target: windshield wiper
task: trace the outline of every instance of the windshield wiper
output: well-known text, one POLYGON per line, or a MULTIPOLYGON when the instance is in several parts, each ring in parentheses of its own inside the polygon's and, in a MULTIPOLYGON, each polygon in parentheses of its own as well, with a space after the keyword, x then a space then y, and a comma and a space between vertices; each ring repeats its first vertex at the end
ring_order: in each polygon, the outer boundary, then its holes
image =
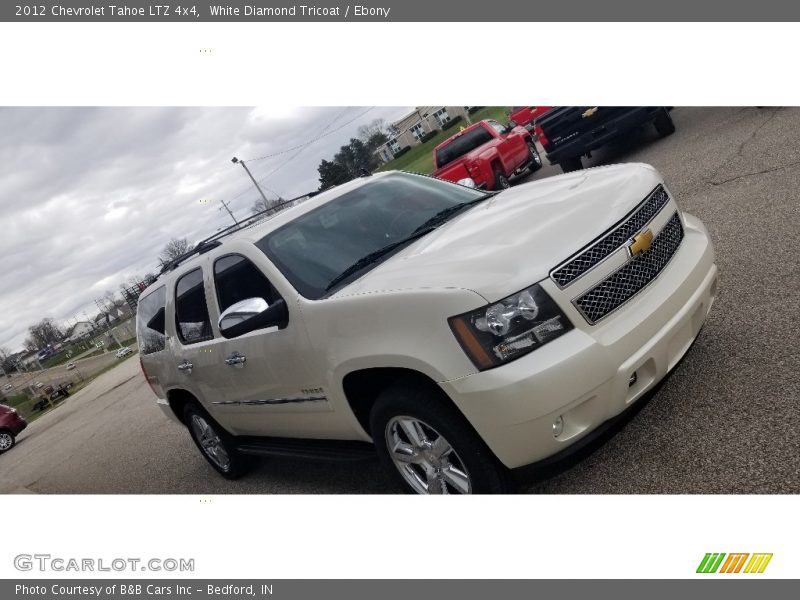
POLYGON ((350 266, 337 276, 326 286, 325 291, 329 291, 334 287, 357 272, 362 270, 397 248, 423 236, 434 230, 444 222, 459 212, 494 195, 493 191, 470 201, 448 207, 437 213, 414 230, 409 236, 380 248, 363 257, 350 266))
POLYGON ((437 227, 468 207, 483 201, 495 195, 495 192, 489 192, 473 200, 451 206, 440 211, 424 222, 416 229, 412 233, 432 227, 437 227))
POLYGON ((363 269, 381 258, 395 249, 427 234, 437 228, 434 226, 430 226, 424 229, 417 229, 408 236, 395 242, 389 244, 374 251, 363 257, 350 266, 337 276, 326 286, 325 290, 328 291, 355 273, 363 269))

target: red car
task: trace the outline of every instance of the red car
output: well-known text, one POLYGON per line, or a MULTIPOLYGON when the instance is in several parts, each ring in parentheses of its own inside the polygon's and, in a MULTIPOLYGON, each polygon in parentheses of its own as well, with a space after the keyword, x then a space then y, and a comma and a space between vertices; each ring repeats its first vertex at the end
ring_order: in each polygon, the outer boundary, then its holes
POLYGON ((483 189, 496 190, 509 188, 509 177, 527 170, 535 171, 542 167, 541 159, 529 132, 523 127, 506 127, 493 120, 485 120, 474 124, 457 133, 435 147, 433 154, 435 170, 433 176, 450 181, 483 189))
POLYGON ((517 106, 512 107, 508 115, 511 126, 522 126, 529 130, 529 131, 533 129, 535 119, 547 112, 552 107, 536 106, 517 106))
POLYGON ((0 454, 10 449, 14 446, 16 436, 27 427, 27 422, 17 413, 16 409, 0 404, 0 454))

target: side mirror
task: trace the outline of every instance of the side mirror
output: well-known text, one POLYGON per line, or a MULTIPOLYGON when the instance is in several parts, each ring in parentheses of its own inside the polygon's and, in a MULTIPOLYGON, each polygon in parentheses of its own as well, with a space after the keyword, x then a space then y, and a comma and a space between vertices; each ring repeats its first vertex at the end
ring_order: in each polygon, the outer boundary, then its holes
POLYGON ((234 338, 249 332, 273 326, 285 327, 288 322, 288 310, 284 300, 278 299, 271 306, 262 298, 249 298, 233 304, 221 314, 218 323, 221 335, 226 338, 234 338))

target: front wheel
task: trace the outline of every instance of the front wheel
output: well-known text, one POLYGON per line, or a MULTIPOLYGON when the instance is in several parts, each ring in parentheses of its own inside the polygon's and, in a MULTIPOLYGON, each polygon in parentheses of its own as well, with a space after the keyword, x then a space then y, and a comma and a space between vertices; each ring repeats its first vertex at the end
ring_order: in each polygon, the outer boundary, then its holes
POLYGON ((14 434, 9 431, 3 430, 0 433, 0 454, 9 450, 14 446, 15 442, 15 438, 14 434))
POLYGON ((200 406, 190 402, 184 409, 184 419, 193 440, 204 457, 213 468, 224 477, 228 479, 236 479, 245 473, 251 464, 249 458, 236 450, 229 434, 222 429, 200 406))
POLYGON ((431 390, 414 382, 409 382, 388 389, 380 395, 370 415, 371 433, 382 463, 395 474, 406 491, 419 494, 462 494, 501 493, 507 491, 506 472, 461 414, 446 404, 431 390))

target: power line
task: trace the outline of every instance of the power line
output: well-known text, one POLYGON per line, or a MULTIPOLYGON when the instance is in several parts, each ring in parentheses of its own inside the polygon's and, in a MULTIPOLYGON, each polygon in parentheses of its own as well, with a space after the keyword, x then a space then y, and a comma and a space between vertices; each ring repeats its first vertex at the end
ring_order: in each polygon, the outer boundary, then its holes
MULTIPOLYGON (((329 131, 330 127, 344 115, 350 108, 349 106, 342 111, 323 128, 321 134, 314 138, 303 143, 284 150, 279 152, 253 159, 248 159, 249 162, 277 157, 296 150, 296 153, 262 177, 258 174, 260 178, 257 182, 277 197, 282 197, 276 191, 263 184, 265 180, 291 161, 306 148, 312 145, 321 139, 338 131, 362 117, 376 107, 371 107, 334 129, 329 131)), ((249 186, 229 199, 229 203, 251 191, 249 186)))
MULTIPOLYGON (((260 184, 292 161, 308 147, 320 138, 318 136, 317 140, 314 140, 302 146, 293 154, 283 162, 273 169, 262 178, 258 180, 260 184)), ((349 109, 344 109, 341 113, 334 118, 322 131, 320 137, 325 134, 325 132, 349 109)))
POLYGON ((371 107, 344 123, 338 127, 301 144, 288 148, 278 152, 251 159, 247 159, 248 162, 263 160, 286 154, 293 151, 316 142, 317 141, 342 129, 362 117, 366 114, 374 109, 376 107, 371 107))
MULTIPOLYGON (((318 137, 306 143, 294 154, 288 158, 282 163, 271 171, 267 172, 269 168, 269 164, 265 165, 265 169, 259 173, 254 168, 254 176, 257 177, 260 183, 275 172, 290 162, 306 148, 316 142, 320 138, 318 137)), ((323 134, 329 130, 333 125, 337 121, 352 107, 346 107, 331 120, 327 121, 327 124, 321 129, 320 133, 323 134)))

